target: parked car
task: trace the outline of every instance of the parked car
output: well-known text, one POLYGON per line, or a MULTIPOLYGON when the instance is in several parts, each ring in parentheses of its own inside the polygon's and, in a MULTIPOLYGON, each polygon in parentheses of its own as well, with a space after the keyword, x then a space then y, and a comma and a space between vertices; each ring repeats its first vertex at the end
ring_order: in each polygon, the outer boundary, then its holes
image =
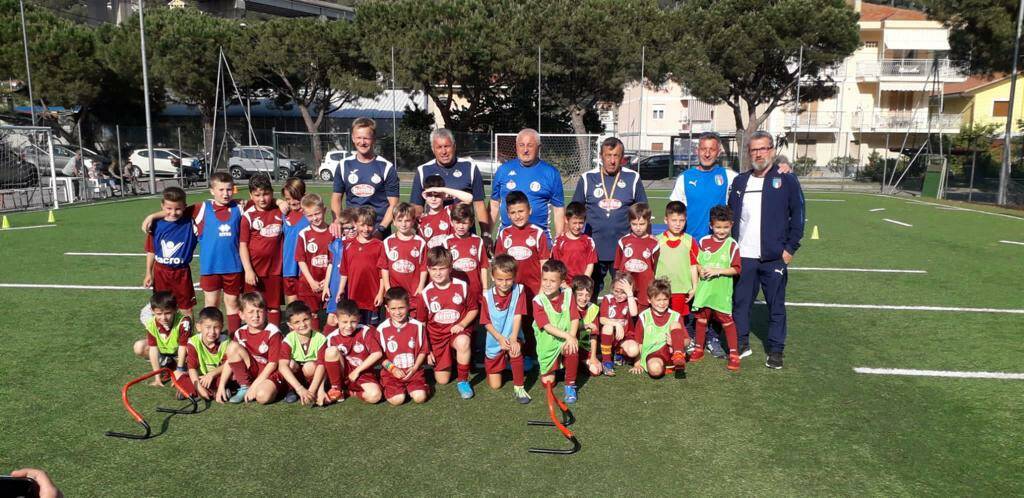
MULTIPOLYGON (((167 148, 153 148, 153 167, 155 176, 179 176, 179 163, 181 176, 188 178, 202 177, 205 169, 203 160, 183 151, 167 148)), ((136 178, 144 178, 149 176, 149 152, 146 148, 133 150, 129 158, 129 162, 132 166, 132 170, 136 178)))
POLYGON ((6 145, 0 143, 0 156, 3 162, 0 166, 0 188, 22 188, 39 186, 40 180, 39 170, 35 165, 24 160, 18 155, 9 153, 6 145))
MULTIPOLYGON (((39 176, 50 177, 49 148, 31 144, 22 146, 20 154, 22 160, 37 167, 39 176)), ((55 144, 53 148, 54 154, 54 170, 57 176, 73 176, 73 171, 70 164, 78 151, 77 147, 55 144)), ((110 159, 88 148, 82 148, 83 157, 86 167, 92 169, 107 169, 111 163, 110 159)))
POLYGON ((317 178, 323 181, 328 182, 333 181, 334 173, 342 160, 346 159, 354 153, 338 149, 334 149, 326 152, 317 172, 317 178))
POLYGON ((667 178, 670 176, 672 161, 672 156, 668 154, 660 154, 640 159, 640 160, 630 167, 638 171, 642 180, 657 180, 667 178))
POLYGON ((495 160, 492 151, 473 151, 463 154, 459 154, 459 158, 463 159, 467 158, 471 159, 478 168, 482 175, 486 179, 490 179, 501 165, 501 161, 495 160))
POLYGON ((240 180, 257 173, 273 174, 275 166, 275 154, 277 158, 277 177, 284 178, 295 176, 303 177, 306 173, 306 164, 300 160, 292 159, 268 146, 239 146, 232 149, 228 163, 229 172, 235 180, 240 180))

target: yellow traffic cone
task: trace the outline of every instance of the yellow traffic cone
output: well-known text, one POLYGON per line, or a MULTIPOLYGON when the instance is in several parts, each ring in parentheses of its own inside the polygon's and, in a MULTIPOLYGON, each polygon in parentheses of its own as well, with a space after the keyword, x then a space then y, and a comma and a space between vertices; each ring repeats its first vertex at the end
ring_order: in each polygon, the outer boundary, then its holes
POLYGON ((233 188, 233 195, 237 195, 238 193, 238 189, 237 185, 234 185, 233 188))
POLYGON ((816 225, 812 228, 811 240, 819 240, 819 233, 818 226, 816 225))
POLYGON ((48 218, 47 219, 47 223, 52 224, 56 223, 55 216, 53 210, 49 210, 48 218))
POLYGON ((2 228, 0 228, 1 229, 7 229, 11 228, 11 225, 6 215, 4 215, 2 219, 2 228))

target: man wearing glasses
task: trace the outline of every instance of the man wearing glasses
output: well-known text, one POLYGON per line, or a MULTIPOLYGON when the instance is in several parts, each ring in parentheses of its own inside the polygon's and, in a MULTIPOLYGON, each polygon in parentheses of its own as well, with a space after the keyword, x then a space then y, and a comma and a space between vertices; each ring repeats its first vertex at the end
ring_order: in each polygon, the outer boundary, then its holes
POLYGON ((788 278, 788 266, 800 244, 803 235, 805 218, 804 200, 800 184, 795 175, 781 172, 773 162, 775 158, 772 135, 758 130, 751 137, 748 147, 752 169, 737 176, 733 183, 728 204, 733 211, 734 224, 732 234, 738 242, 741 260, 741 272, 733 293, 733 314, 737 328, 739 348, 742 356, 750 356, 749 341, 751 308, 759 290, 763 291, 769 314, 767 339, 765 344, 767 353, 766 368, 777 369, 783 368, 783 354, 787 332, 786 324, 785 291, 788 278))
POLYGON ((485 197, 482 178, 478 167, 468 158, 457 158, 453 133, 447 128, 434 129, 430 134, 430 141, 434 159, 419 166, 413 178, 410 202, 417 207, 417 216, 422 213, 425 200, 422 192, 425 179, 436 174, 445 180, 445 187, 463 191, 472 194, 474 210, 483 237, 490 238, 490 216, 484 201, 485 197))

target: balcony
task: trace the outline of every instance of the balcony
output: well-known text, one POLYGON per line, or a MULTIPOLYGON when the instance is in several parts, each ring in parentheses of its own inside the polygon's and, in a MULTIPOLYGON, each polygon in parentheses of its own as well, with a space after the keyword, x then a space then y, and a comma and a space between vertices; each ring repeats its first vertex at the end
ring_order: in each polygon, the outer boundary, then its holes
POLYGON ((881 132, 912 132, 955 133, 959 131, 962 119, 960 114, 930 114, 926 109, 911 111, 875 111, 871 113, 857 113, 854 120, 854 128, 859 127, 862 132, 872 131, 881 132))
POLYGON ((807 132, 816 131, 833 132, 838 131, 841 123, 841 112, 835 111, 819 111, 795 113, 792 109, 787 109, 785 116, 785 127, 790 130, 807 132))
POLYGON ((933 70, 937 70, 938 81, 947 82, 964 81, 967 77, 965 73, 948 59, 881 59, 883 60, 857 63, 857 79, 867 81, 885 81, 924 82, 932 78, 933 70))

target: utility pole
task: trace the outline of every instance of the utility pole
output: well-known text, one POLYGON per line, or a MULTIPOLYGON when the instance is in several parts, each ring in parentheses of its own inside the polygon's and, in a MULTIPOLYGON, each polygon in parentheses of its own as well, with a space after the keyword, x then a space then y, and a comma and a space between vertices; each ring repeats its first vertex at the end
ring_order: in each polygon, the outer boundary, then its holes
POLYGON ((154 194, 156 189, 155 182, 155 172, 151 117, 147 62, 144 27, 144 0, 139 0, 139 13, 140 35, 141 57, 142 70, 144 90, 144 103, 146 127, 147 151, 149 170, 149 182, 150 194, 154 194))
POLYGON ((1019 5, 1010 84, 1010 90, 1004 137, 1004 150, 1002 166, 1000 173, 999 193, 997 203, 1005 206, 1008 202, 1008 187, 1010 176, 1010 164, 1012 145, 1013 110, 1015 103, 1015 93, 1022 24, 1024 20, 1024 0, 1020 0, 1019 5))
POLYGON ((23 45, 25 64, 26 75, 30 105, 29 104, 32 126, 36 126, 37 122, 34 106, 33 88, 30 68, 27 29, 24 10, 24 0, 19 0, 22 33, 23 37, 23 45))

